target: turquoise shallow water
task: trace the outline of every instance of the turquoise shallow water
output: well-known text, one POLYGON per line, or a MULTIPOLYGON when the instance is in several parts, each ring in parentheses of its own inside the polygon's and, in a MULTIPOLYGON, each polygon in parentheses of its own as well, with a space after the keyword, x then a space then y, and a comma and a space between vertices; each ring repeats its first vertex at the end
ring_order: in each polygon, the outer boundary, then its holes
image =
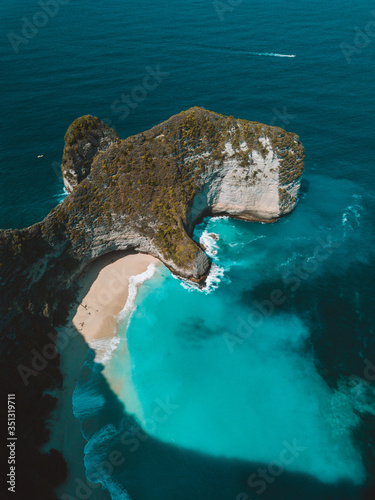
MULTIPOLYGON (((125 404, 126 410, 135 414, 144 428, 160 440, 218 456, 265 462, 277 461, 285 441, 291 443, 295 440, 303 449, 299 457, 285 466, 287 470, 306 472, 328 482, 346 478, 361 482, 365 477, 360 455, 351 442, 350 429, 358 421, 351 395, 329 389, 316 370, 308 325, 296 314, 284 312, 279 302, 287 299, 288 290, 281 295, 277 291, 277 307, 266 295, 264 301, 246 302, 244 295, 264 270, 285 265, 284 259, 289 255, 272 254, 268 226, 253 232, 253 226, 225 219, 210 220, 205 231, 219 235, 216 263, 224 266, 224 276, 216 289, 207 294, 183 286, 165 270, 158 271, 154 279, 144 285, 127 333, 131 367, 119 397, 125 404), (153 418, 157 402, 169 400, 174 405, 173 412, 161 423, 153 418)), ((124 356, 119 348, 106 372, 112 380, 124 372, 124 356)))
POLYGON ((78 0, 64 4, 16 54, 9 41, 9 33, 21 33, 24 18, 31 19, 41 8, 38 2, 3 0, 0 5, 3 106, 0 146, 0 227, 23 227, 41 220, 64 196, 59 168, 65 130, 76 117, 90 112, 108 122, 124 137, 140 132, 193 105, 242 118, 278 125, 298 133, 306 149, 306 169, 299 204, 294 213, 274 225, 250 224, 222 219, 207 221, 206 231, 218 233, 219 241, 204 239, 216 248, 216 277, 208 294, 191 289, 161 269, 140 288, 128 333, 128 349, 122 341, 104 370, 89 354, 74 396, 74 408, 88 442, 85 458, 87 474, 110 490, 114 499, 157 500, 265 499, 278 500, 371 498, 368 481, 363 489, 363 476, 375 475, 370 459, 375 445, 372 397, 375 370, 374 323, 374 213, 375 203, 373 118, 375 111, 375 37, 357 38, 375 18, 371 0, 269 0, 211 2, 192 0, 130 2, 126 0, 78 0), (166 73, 159 86, 128 112, 117 101, 141 83, 150 66, 166 73), (111 450, 119 452, 125 461, 108 469, 99 466, 109 460, 111 450), (270 299, 277 289, 287 298, 267 316, 270 299), (356 48, 349 62, 339 45, 343 43, 356 48), (294 439, 303 450, 287 451, 294 439), (221 17, 218 4, 226 9, 221 17))
MULTIPOLYGON (((356 247, 363 263, 372 253, 362 242, 367 193, 351 181, 331 181, 324 176, 313 176, 303 190, 298 207, 293 214, 273 225, 250 223, 223 218, 205 219, 195 230, 195 239, 203 243, 214 264, 206 288, 202 290, 176 278, 164 267, 157 267, 152 278, 141 285, 129 321, 129 312, 118 324, 120 343, 98 378, 98 371, 90 353, 88 364, 90 368, 76 388, 76 411, 91 407, 81 398, 94 388, 95 426, 90 411, 81 419, 89 442, 86 457, 87 472, 96 477, 105 458, 115 451, 128 458, 108 477, 100 478, 112 492, 114 498, 147 498, 151 491, 139 485, 150 481, 150 468, 168 477, 152 487, 153 498, 173 498, 173 488, 190 487, 180 498, 251 498, 267 490, 267 499, 301 498, 300 480, 312 490, 302 498, 362 498, 367 475, 365 454, 356 434, 364 417, 375 413, 374 389, 364 378, 353 377, 364 370, 366 357, 363 350, 347 359, 343 354, 352 343, 361 301, 349 305, 344 297, 342 281, 351 280, 352 295, 361 295, 359 283, 348 277, 353 264, 348 257, 356 247), (210 477, 195 479, 195 467, 203 457, 220 462, 213 466, 216 473, 225 466, 220 482, 213 485, 210 477), (335 353, 327 362, 331 341, 326 336, 333 320, 340 331, 340 342, 333 346, 335 353), (99 377, 104 378, 117 395, 116 403, 106 397, 99 377), (331 286, 341 296, 337 304, 332 303, 331 286), (328 193, 324 203, 317 195, 323 185, 328 193), (327 318, 322 298, 332 307, 327 318), (352 319, 349 309, 354 307, 356 313, 352 319), (321 289, 318 299, 314 287, 321 289), (192 473, 191 481, 183 477, 192 473)), ((358 345, 369 345, 372 341, 370 333, 362 330, 358 345)))

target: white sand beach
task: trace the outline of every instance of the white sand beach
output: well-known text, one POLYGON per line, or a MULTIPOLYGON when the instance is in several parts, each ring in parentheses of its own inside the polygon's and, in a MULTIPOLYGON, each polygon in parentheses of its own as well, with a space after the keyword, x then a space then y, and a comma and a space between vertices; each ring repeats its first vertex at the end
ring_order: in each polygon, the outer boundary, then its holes
POLYGON ((126 254, 119 252, 103 256, 92 263, 84 270, 79 279, 80 283, 80 290, 76 301, 72 307, 66 326, 59 328, 58 337, 60 341, 60 367, 63 377, 63 387, 61 391, 55 391, 54 396, 58 397, 58 404, 50 422, 51 438, 45 450, 54 448, 62 452, 68 465, 68 480, 57 489, 58 497, 63 500, 70 498, 81 498, 77 493, 82 494, 85 490, 88 498, 95 500, 109 499, 109 494, 100 488, 98 484, 89 483, 86 478, 83 458, 86 441, 82 435, 79 422, 73 414, 72 405, 72 395, 86 356, 88 345, 99 340, 98 346, 101 339, 110 339, 114 337, 118 314, 122 311, 127 301, 128 296, 129 278, 145 272, 150 264, 161 262, 155 258, 145 254, 126 254))

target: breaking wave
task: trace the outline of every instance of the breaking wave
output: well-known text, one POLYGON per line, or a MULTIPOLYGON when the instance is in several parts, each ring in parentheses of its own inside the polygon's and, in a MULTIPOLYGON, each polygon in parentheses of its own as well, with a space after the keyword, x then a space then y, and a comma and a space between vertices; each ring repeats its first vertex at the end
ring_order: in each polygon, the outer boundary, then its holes
POLYGON ((110 338, 102 338, 96 339, 89 341, 89 346, 96 352, 95 362, 98 363, 104 364, 110 360, 114 351, 118 346, 120 340, 117 336, 110 338))
POLYGON ((205 282, 204 287, 187 279, 173 275, 173 277, 180 280, 183 288, 190 291, 197 291, 208 294, 217 289, 225 273, 225 268, 218 265, 215 261, 218 251, 218 243, 219 237, 216 233, 205 230, 206 222, 203 222, 199 225, 197 225, 194 234, 194 239, 199 242, 200 246, 204 249, 205 253, 213 260, 210 271, 205 282))
POLYGON ((148 266, 147 270, 142 273, 129 277, 128 296, 127 301, 123 309, 119 315, 119 320, 124 320, 126 319, 128 323, 135 308, 135 301, 137 293, 138 287, 147 280, 153 277, 156 270, 156 265, 153 263, 148 266))

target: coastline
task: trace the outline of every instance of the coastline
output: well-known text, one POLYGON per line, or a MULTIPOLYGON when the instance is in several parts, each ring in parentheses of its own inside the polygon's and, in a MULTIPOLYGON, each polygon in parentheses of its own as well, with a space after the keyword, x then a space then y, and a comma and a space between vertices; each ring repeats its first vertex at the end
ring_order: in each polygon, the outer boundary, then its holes
POLYGON ((77 298, 72 306, 65 326, 58 328, 58 347, 60 354, 60 368, 63 378, 63 388, 52 393, 58 400, 56 409, 49 420, 50 439, 44 450, 55 448, 62 453, 68 466, 68 476, 66 481, 55 490, 59 498, 64 499, 64 495, 76 498, 78 492, 86 491, 91 500, 100 500, 109 499, 109 494, 97 484, 89 483, 86 478, 84 463, 84 449, 86 442, 81 432, 80 423, 73 414, 72 401, 73 392, 84 363, 89 343, 101 359, 110 342, 114 340, 117 317, 124 307, 128 299, 129 279, 146 271, 149 265, 159 263, 158 259, 148 255, 120 252, 115 252, 101 257, 90 264, 79 277, 80 286, 77 298))
POLYGON ((79 299, 79 304, 73 319, 69 318, 75 328, 83 337, 88 345, 93 348, 96 353, 96 360, 99 362, 107 360, 107 355, 116 345, 113 341, 119 315, 126 305, 129 295, 129 280, 133 277, 146 272, 150 265, 161 261, 146 254, 138 253, 116 258, 116 254, 109 254, 94 262, 81 274, 82 284, 82 293, 79 299))

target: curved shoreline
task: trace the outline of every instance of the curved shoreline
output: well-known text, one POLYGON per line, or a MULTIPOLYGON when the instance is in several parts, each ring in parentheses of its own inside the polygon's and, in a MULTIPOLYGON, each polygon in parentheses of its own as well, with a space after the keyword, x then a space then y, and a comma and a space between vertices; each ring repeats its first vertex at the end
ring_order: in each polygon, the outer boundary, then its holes
POLYGON ((110 344, 114 337, 119 315, 123 310, 127 302, 129 294, 129 282, 133 276, 137 276, 145 272, 150 264, 160 262, 155 258, 146 254, 140 253, 136 254, 130 254, 116 259, 116 254, 110 254, 95 262, 85 270, 82 276, 82 286, 87 292, 82 299, 72 320, 74 326, 84 338, 87 344, 95 350, 98 363, 106 354, 105 350, 110 349, 110 344))
MULTIPOLYGON (((214 213, 227 213, 231 216, 257 214, 257 218, 273 219, 294 209, 304 167, 304 149, 297 135, 275 127, 225 116, 193 106, 149 130, 123 140, 111 129, 97 118, 87 115, 75 120, 66 133, 62 168, 64 177, 77 177, 77 187, 41 221, 27 228, 0 231, 0 279, 6 290, 1 306, 4 319, 4 343, 9 360, 9 370, 12 374, 9 392, 22 394, 32 419, 25 413, 19 421, 19 429, 28 435, 38 434, 38 442, 28 437, 37 470, 38 456, 37 447, 45 443, 34 407, 35 401, 42 400, 46 418, 53 422, 50 406, 55 403, 43 391, 58 392, 63 381, 65 391, 72 389, 68 379, 73 368, 69 365, 82 366, 84 354, 74 363, 70 360, 88 347, 75 327, 63 328, 55 346, 45 345, 46 338, 55 340, 56 327, 72 320, 72 302, 78 306, 77 295, 82 273, 90 263, 98 267, 98 258, 107 259, 109 252, 137 250, 152 255, 179 277, 201 283, 210 272, 210 262, 205 252, 191 239, 195 218, 208 208, 214 213), (26 389, 26 376, 18 376, 25 366, 28 378, 44 369, 27 370, 31 366, 35 367, 36 354, 32 346, 41 350, 48 348, 54 350, 49 363, 45 360, 45 376, 32 381, 32 385, 26 389), (69 344, 72 352, 67 365, 55 354, 69 344), (71 348, 72 337, 77 342, 80 337, 83 348, 71 348), (60 376, 66 372, 66 381, 60 376)), ((99 329, 95 342, 108 339, 104 332, 113 327, 115 312, 111 311, 103 317, 95 316, 102 308, 95 302, 91 310, 86 302, 81 306, 87 309, 76 325, 83 331, 88 320, 99 329)), ((123 288, 113 281, 104 302, 110 304, 123 288)), ((30 474, 30 483, 38 491, 38 474, 30 474)), ((51 485, 47 474, 43 478, 49 490, 51 485)))
POLYGON ((91 491, 90 500, 101 500, 109 498, 108 492, 100 488, 99 484, 89 483, 86 478, 84 463, 84 449, 86 442, 81 432, 80 424, 73 414, 72 399, 74 389, 84 363, 89 345, 94 348, 99 356, 103 354, 102 350, 114 339, 118 316, 128 301, 129 278, 145 272, 150 264, 159 262, 157 258, 144 254, 132 254, 121 252, 115 252, 104 256, 91 263, 79 277, 80 287, 76 301, 72 305, 66 325, 58 329, 58 340, 60 356, 60 367, 63 377, 63 388, 53 394, 58 400, 57 408, 50 419, 51 436, 45 450, 54 448, 62 452, 68 466, 68 479, 56 491, 59 498, 69 495, 76 497, 77 488, 87 488, 91 491), (98 340, 97 351, 94 344, 98 340))

